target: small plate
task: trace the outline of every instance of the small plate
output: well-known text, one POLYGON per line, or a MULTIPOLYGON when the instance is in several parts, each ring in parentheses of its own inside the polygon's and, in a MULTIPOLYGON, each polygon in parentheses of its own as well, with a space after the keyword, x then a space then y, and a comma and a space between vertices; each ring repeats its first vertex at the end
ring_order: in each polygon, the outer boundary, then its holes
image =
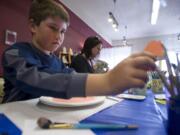
POLYGON ((166 99, 166 95, 164 94, 155 94, 154 97, 155 95, 155 99, 165 100, 166 99))
POLYGON ((119 94, 121 95, 117 95, 117 97, 126 99, 137 100, 143 100, 147 97, 143 95, 139 95, 127 94, 119 94))
POLYGON ((39 98, 39 101, 44 104, 57 107, 79 107, 93 105, 98 104, 104 102, 105 98, 104 96, 87 97, 77 97, 69 99, 66 99, 56 98, 43 96, 39 98))

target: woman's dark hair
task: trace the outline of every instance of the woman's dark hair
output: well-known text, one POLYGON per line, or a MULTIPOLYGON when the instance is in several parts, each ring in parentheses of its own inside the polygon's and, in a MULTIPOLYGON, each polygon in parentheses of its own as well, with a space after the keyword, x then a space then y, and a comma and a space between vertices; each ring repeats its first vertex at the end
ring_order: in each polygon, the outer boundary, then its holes
POLYGON ((85 40, 84 45, 81 51, 81 53, 84 53, 86 57, 86 58, 90 58, 90 57, 92 54, 91 50, 93 50, 91 49, 98 45, 103 43, 102 42, 99 38, 100 37, 94 36, 90 36, 92 37, 89 37, 85 40))

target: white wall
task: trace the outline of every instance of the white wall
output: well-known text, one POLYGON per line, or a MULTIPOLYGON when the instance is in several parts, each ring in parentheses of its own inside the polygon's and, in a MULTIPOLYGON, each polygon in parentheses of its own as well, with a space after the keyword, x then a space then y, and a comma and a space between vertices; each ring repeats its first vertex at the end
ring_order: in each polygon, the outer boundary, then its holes
POLYGON ((102 49, 100 54, 99 59, 104 61, 108 63, 110 69, 111 69, 115 66, 120 62, 131 54, 131 47, 113 47, 111 48, 104 48, 102 49))
MULTIPOLYGON (((180 52, 180 40, 178 40, 177 35, 179 34, 174 34, 170 35, 157 36, 153 37, 147 37, 135 39, 129 39, 129 40, 127 39, 129 44, 133 45, 132 46, 132 53, 142 51, 148 42, 152 40, 161 40, 166 47, 168 51, 171 51, 180 52)), ((122 45, 122 40, 116 40, 112 41, 112 44, 113 46, 122 45)))
MULTIPOLYGON (((129 39, 128 41, 128 45, 129 43, 132 47, 132 48, 131 52, 134 53, 138 52, 143 51, 143 50, 149 41, 154 40, 159 40, 164 44, 167 49, 169 58, 171 63, 177 64, 176 54, 178 51, 179 55, 179 59, 180 57, 180 40, 178 40, 178 34, 174 34, 170 35, 157 36, 151 37, 147 37, 135 39, 129 39)), ((112 44, 113 46, 122 45, 122 40, 116 40, 112 41, 112 44)), ((165 70, 167 69, 165 61, 162 61, 161 67, 164 71, 165 70)))

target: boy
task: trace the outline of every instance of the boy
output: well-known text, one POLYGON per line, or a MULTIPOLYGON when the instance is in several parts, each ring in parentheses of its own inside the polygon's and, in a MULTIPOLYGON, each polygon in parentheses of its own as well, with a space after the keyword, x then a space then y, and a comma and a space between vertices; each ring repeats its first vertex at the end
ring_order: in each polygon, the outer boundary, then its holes
POLYGON ((42 96, 50 96, 62 98, 69 98, 79 96, 96 96, 101 95, 116 94, 122 92, 127 89, 131 87, 143 87, 147 79, 147 69, 155 69, 154 57, 150 54, 145 53, 135 54, 129 57, 120 63, 113 69, 106 73, 102 74, 78 74, 70 69, 65 68, 61 61, 56 57, 53 53, 62 43, 64 39, 64 35, 68 26, 69 22, 69 16, 67 12, 61 5, 56 2, 52 0, 34 0, 32 3, 29 14, 29 22, 30 30, 32 34, 32 43, 17 43, 10 47, 4 52, 2 65, 3 64, 5 84, 5 94, 3 102, 8 102, 24 100, 35 98, 42 96))

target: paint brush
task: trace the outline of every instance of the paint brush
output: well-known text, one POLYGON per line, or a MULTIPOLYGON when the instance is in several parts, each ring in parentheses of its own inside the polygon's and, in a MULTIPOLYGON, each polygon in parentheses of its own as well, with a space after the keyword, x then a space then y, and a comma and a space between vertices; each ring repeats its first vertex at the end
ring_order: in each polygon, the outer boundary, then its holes
POLYGON ((114 124, 105 124, 89 123, 79 123, 75 124, 69 123, 54 123, 48 119, 43 117, 42 117, 38 119, 37 124, 38 124, 40 128, 45 129, 101 129, 108 130, 106 129, 113 130, 134 130, 138 128, 138 126, 136 125, 130 125, 114 124))
POLYGON ((156 70, 158 74, 164 85, 170 93, 171 95, 172 93, 171 94, 171 89, 170 85, 169 85, 167 80, 164 74, 160 71, 159 67, 157 67, 156 70))
POLYGON ((179 80, 180 82, 179 78, 179 74, 180 70, 179 72, 180 67, 179 56, 178 58, 178 53, 176 53, 177 65, 177 67, 175 71, 176 77, 176 86, 178 94, 179 96, 180 94, 180 83, 179 80))
POLYGON ((167 54, 167 50, 163 44, 162 45, 162 46, 164 50, 164 54, 167 67, 169 75, 170 87, 170 91, 169 91, 171 95, 171 96, 175 96, 175 92, 174 89, 175 83, 172 70, 171 67, 170 61, 167 54))
MULTIPOLYGON (((168 90, 172 97, 173 96, 175 95, 175 85, 177 89, 178 88, 177 81, 175 81, 171 67, 170 61, 168 57, 166 48, 165 47, 162 43, 163 42, 159 41, 153 40, 154 41, 150 41, 145 48, 144 51, 150 52, 158 58, 165 58, 166 63, 169 75, 169 80, 170 84, 168 84, 165 77, 158 71, 161 78, 165 86, 165 88, 166 86, 168 90)), ((178 80, 177 77, 176 80, 178 80)))
POLYGON ((177 63, 177 69, 179 73, 180 71, 180 63, 178 55, 178 53, 176 53, 177 63))

